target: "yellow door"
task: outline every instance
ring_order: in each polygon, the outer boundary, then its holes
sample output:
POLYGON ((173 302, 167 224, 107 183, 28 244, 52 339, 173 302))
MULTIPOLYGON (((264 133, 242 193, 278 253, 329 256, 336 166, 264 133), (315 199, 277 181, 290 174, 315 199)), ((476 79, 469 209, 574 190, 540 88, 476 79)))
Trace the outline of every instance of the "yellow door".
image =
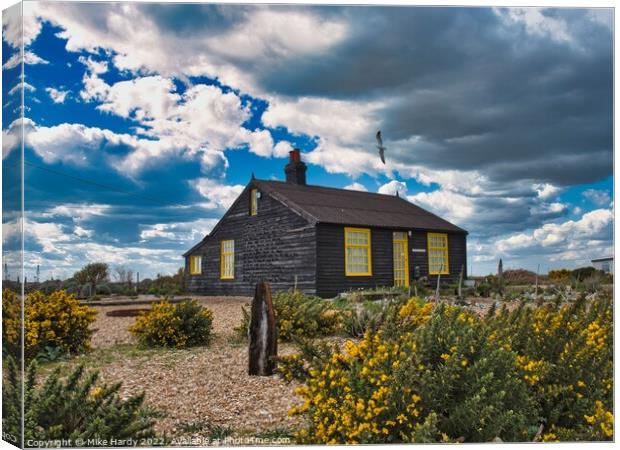
POLYGON ((409 287, 409 272, 408 249, 408 237, 406 232, 393 232, 393 247, 394 269, 394 286, 402 286, 409 287))

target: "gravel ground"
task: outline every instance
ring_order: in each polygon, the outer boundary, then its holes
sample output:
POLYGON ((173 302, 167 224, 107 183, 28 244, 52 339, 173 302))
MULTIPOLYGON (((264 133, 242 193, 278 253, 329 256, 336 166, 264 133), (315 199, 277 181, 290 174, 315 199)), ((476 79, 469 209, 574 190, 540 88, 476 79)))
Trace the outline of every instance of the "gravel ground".
MULTIPOLYGON (((250 299, 241 297, 194 297, 214 312, 214 339, 208 347, 200 347, 184 350, 152 350, 136 348, 134 339, 127 330, 136 318, 130 317, 109 317, 104 314, 111 310, 138 308, 149 308, 144 305, 112 306, 95 307, 99 314, 93 326, 96 330, 92 338, 93 352, 83 358, 87 359, 87 366, 99 368, 102 379, 108 382, 123 381, 122 394, 127 395, 145 390, 148 404, 165 413, 166 417, 158 420, 157 429, 170 435, 189 435, 178 431, 179 425, 205 420, 216 425, 234 428, 235 434, 251 435, 278 427, 295 427, 298 419, 288 417, 287 412, 291 407, 299 402, 293 392, 295 385, 287 385, 276 377, 251 377, 247 375, 247 344, 235 339, 233 328, 240 323, 242 316, 241 307, 249 303, 250 299)), ((295 351, 291 345, 279 344, 279 354, 286 354, 295 351)), ((201 432, 192 432, 191 436, 199 436, 201 432)))

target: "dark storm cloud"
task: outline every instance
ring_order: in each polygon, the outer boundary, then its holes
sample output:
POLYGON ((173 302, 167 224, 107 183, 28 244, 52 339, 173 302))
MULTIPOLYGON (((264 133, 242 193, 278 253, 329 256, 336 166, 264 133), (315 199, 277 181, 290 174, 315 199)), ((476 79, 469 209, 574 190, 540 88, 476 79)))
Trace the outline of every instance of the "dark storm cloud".
POLYGON ((288 96, 313 96, 346 99, 354 101, 385 99, 387 106, 376 114, 386 137, 393 141, 417 137, 426 145, 410 145, 399 161, 439 169, 480 170, 492 178, 505 181, 527 178, 561 185, 591 182, 610 175, 612 171, 612 34, 606 26, 588 17, 588 10, 556 10, 548 14, 566 22, 570 40, 556 39, 550 34, 527 34, 524 24, 508 24, 489 8, 403 8, 345 7, 318 9, 326 18, 345 20, 350 28, 347 39, 324 55, 284 60, 258 72, 258 80, 269 91, 288 96))
POLYGON ((180 37, 191 37, 192 35, 225 31, 229 29, 231 25, 237 23, 242 19, 248 8, 242 5, 233 8, 225 5, 154 3, 138 5, 138 7, 156 23, 160 31, 173 33, 180 37))

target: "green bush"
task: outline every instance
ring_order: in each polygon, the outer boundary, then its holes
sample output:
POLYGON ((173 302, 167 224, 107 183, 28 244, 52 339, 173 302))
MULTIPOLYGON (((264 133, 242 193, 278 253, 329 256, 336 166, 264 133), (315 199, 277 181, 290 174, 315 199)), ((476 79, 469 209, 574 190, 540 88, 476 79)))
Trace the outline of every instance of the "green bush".
POLYGON ((200 345, 205 345, 209 343, 211 337, 213 314, 209 309, 201 306, 194 300, 187 300, 176 304, 172 304, 166 301, 154 304, 150 312, 139 316, 129 330, 137 337, 141 344, 148 346, 157 346, 183 348, 200 345))
MULTIPOLYGON (((25 418, 24 423, 24 441, 27 447, 29 440, 40 441, 70 440, 69 446, 88 446, 87 439, 93 439, 126 441, 124 445, 133 445, 126 442, 130 439, 137 440, 154 436, 154 413, 143 406, 144 395, 140 394, 124 399, 119 394, 121 384, 107 385, 97 385, 98 373, 85 373, 83 366, 78 366, 64 381, 60 376, 59 367, 40 384, 36 382, 37 362, 32 362, 28 367, 24 383, 25 418), (80 438, 84 442, 79 445, 80 438)), ((21 404, 22 392, 22 379, 14 359, 9 357, 7 364, 7 378, 3 387, 3 431, 14 437, 21 436, 21 418, 19 408, 14 406, 21 404)))
MULTIPOLYGON (((331 335, 339 330, 341 322, 341 312, 334 308, 332 302, 316 297, 305 295, 299 291, 278 292, 272 299, 273 303, 279 340, 284 341, 290 341, 297 338, 310 338, 331 335)), ((242 323, 235 330, 239 336, 247 336, 250 319, 250 312, 243 307, 243 316, 242 323)))

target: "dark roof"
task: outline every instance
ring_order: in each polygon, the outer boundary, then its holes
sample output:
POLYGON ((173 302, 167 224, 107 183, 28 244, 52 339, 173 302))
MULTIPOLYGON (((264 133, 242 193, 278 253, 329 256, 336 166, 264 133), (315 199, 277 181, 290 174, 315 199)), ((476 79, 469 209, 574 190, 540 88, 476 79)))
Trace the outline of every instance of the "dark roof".
POLYGON ((592 259, 591 262, 600 262, 609 261, 613 261, 613 257, 604 257, 602 258, 592 259))
POLYGON ((467 233, 465 230, 414 204, 397 196, 374 193, 307 185, 301 185, 279 181, 253 180, 261 191, 274 197, 311 221, 315 222, 361 226, 445 231, 467 233))

